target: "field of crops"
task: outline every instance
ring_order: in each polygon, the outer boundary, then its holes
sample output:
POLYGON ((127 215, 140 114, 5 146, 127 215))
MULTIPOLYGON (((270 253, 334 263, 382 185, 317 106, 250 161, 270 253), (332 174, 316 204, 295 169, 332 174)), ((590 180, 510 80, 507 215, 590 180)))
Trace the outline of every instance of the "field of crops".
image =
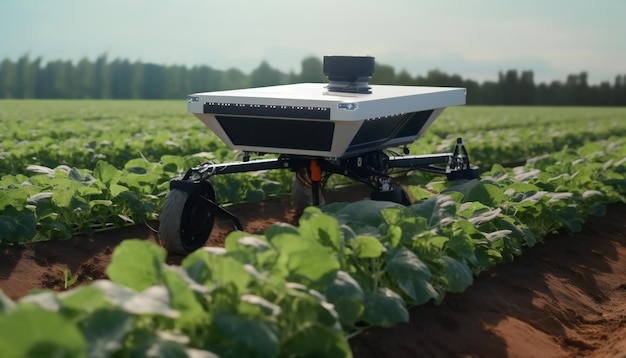
MULTIPOLYGON (((579 231, 588 216, 604 214, 606 204, 626 201, 626 108, 459 107, 447 109, 420 140, 409 147, 412 155, 451 151, 457 137, 463 138, 473 162, 482 168, 482 179, 465 182, 449 182, 430 175, 415 174, 408 178, 408 189, 417 200, 410 208, 386 202, 337 203, 307 210, 296 225, 276 224, 260 235, 237 232, 227 237, 224 247, 198 251, 186 257, 180 266, 165 264, 165 251, 152 243, 130 240, 119 245, 107 270, 110 281, 99 280, 61 293, 35 292, 15 302, 0 293, 0 356, 18 356, 43 348, 78 356, 84 351, 89 356, 141 356, 174 354, 178 356, 350 356, 347 339, 372 326, 389 327, 409 319, 408 308, 431 301, 442 302, 447 294, 463 292, 480 272, 512 259, 556 230, 579 231)), ((237 160, 237 154, 229 150, 177 101, 1 101, 0 106, 0 245, 9 246, 55 239, 156 220, 168 189, 168 181, 189 167, 207 160, 222 162, 237 160)), ((290 172, 271 171, 218 177, 214 183, 220 203, 255 201, 290 193, 290 172)))

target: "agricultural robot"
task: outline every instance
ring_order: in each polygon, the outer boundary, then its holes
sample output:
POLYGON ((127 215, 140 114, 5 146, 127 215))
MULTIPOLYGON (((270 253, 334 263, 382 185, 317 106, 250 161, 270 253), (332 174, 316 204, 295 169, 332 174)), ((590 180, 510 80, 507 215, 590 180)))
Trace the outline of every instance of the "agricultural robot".
POLYGON ((210 179, 215 175, 280 169, 294 171, 292 198, 297 211, 307 206, 324 204, 324 199, 321 189, 326 178, 332 174, 339 174, 372 187, 371 199, 390 201, 406 205, 410 205, 410 198, 404 189, 392 183, 391 170, 413 171, 417 170, 445 175, 449 180, 478 178, 478 168, 471 164, 462 140, 458 139, 453 152, 423 155, 408 155, 407 146, 421 136, 446 107, 465 104, 466 90, 461 88, 409 86, 369 85, 368 81, 374 72, 374 57, 324 56, 323 70, 330 83, 305 83, 192 94, 188 96, 188 111, 196 116, 228 146, 245 154, 241 162, 221 163, 206 162, 189 170, 181 177, 172 179, 160 218, 160 238, 168 252, 188 253, 203 246, 209 237, 217 216, 229 219, 236 230, 243 230, 239 219, 225 208, 217 204, 215 191, 210 179), (275 154, 271 159, 250 159, 251 154, 275 154), (392 154, 391 147, 404 147, 403 155, 392 154))

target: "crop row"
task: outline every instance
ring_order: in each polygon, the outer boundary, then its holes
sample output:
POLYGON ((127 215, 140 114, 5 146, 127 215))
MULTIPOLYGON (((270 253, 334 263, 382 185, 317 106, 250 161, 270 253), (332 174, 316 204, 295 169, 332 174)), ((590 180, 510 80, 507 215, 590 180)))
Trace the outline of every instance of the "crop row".
POLYGON ((439 181, 408 188, 421 200, 408 207, 386 202, 367 201, 334 204, 305 210, 298 227, 277 223, 258 236, 236 231, 227 237, 224 248, 201 249, 189 255, 180 266, 165 265, 165 253, 160 247, 144 241, 128 240, 116 249, 107 272, 112 281, 98 281, 61 293, 47 291, 33 293, 15 303, 0 293, 0 356, 21 356, 44 349, 59 355, 84 356, 136 356, 241 357, 315 356, 342 357, 351 355, 346 338, 368 326, 389 326, 409 320, 408 308, 431 300, 440 301, 450 292, 461 292, 471 285, 475 276, 495 265, 512 259, 557 229, 578 231, 587 216, 603 214, 607 202, 626 202, 626 139, 592 142, 577 149, 568 149, 529 160, 524 167, 508 168, 496 165, 479 180, 452 182, 439 181))
MULTIPOLYGON (((27 174, 27 165, 38 165, 54 168, 60 165, 92 170, 98 161, 103 160, 120 169, 130 160, 142 157, 151 162, 157 162, 165 155, 184 156, 196 153, 210 153, 216 162, 232 161, 235 155, 194 116, 185 112, 185 106, 178 101, 3 101, 0 116, 0 174, 27 174)), ((410 147, 412 155, 451 151, 458 136, 463 136, 477 165, 487 169, 497 163, 518 163, 526 158, 556 151, 568 146, 578 147, 589 141, 626 135, 626 110, 621 108, 460 107, 448 108, 424 135, 410 147)))
MULTIPOLYGON (((79 233, 91 233, 100 230, 157 220, 164 199, 169 189, 169 180, 177 176, 185 169, 207 160, 205 154, 185 157, 175 156, 163 156, 159 162, 153 163, 142 158, 129 160, 121 170, 104 161, 98 161, 93 170, 74 168, 64 165, 53 168, 30 164, 27 168, 30 175, 4 175, 0 181, 0 245, 11 245, 53 239, 64 239, 79 233)), ((260 174, 255 176, 239 174, 218 177, 213 180, 221 202, 235 202, 244 200, 250 193, 262 190, 263 197, 256 196, 255 201, 267 196, 281 194, 290 184, 289 173, 271 173, 272 177, 260 174)))
MULTIPOLYGON (((156 219, 168 188, 167 182, 192 166, 207 160, 222 162, 235 160, 235 154, 229 150, 178 102, 125 101, 4 101, 0 113, 0 194, 0 244, 12 244, 67 237, 71 235, 156 219)), ((412 154, 420 154, 450 151, 458 134, 463 135, 474 163, 488 169, 495 163, 521 163, 527 158, 560 150, 566 147, 577 148, 592 140, 626 135, 626 115, 622 109, 601 108, 585 109, 559 108, 504 108, 467 107, 448 109, 411 148, 412 154)), ((261 173, 218 176, 213 179, 219 202, 225 203, 285 194, 290 190, 290 173, 285 171, 270 171, 261 173), (263 195, 248 195, 261 191, 263 195)), ((431 175, 411 176, 412 183, 425 183, 431 180, 431 175)))

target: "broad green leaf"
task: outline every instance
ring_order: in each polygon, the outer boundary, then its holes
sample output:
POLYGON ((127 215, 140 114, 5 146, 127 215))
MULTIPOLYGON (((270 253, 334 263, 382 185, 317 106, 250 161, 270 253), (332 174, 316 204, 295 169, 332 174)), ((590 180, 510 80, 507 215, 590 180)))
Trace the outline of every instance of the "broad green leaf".
POLYGON ((413 204, 410 208, 420 216, 426 218, 429 229, 430 228, 440 227, 445 226, 453 222, 456 211, 456 203, 450 195, 440 195, 434 196, 420 203, 413 204))
POLYGON ((324 247, 313 239, 289 234, 280 234, 271 239, 272 245, 278 250, 279 254, 276 266, 277 270, 285 270, 287 274, 287 279, 291 281, 304 283, 318 289, 323 289, 333 282, 339 267, 339 262, 328 254, 324 247))
POLYGON ((28 198, 27 201, 29 204, 38 205, 42 202, 49 202, 52 196, 53 196, 53 192, 40 192, 28 198))
POLYGON ((19 301, 21 305, 27 303, 36 305, 45 310, 51 312, 58 312, 61 308, 61 303, 57 295, 54 294, 54 292, 47 290, 41 291, 35 291, 23 297, 19 301))
POLYGON ((327 214, 322 213, 317 210, 307 209, 300 218, 298 230, 303 237, 313 239, 319 243, 335 251, 341 250, 343 246, 341 233, 339 223, 335 218, 327 214))
POLYGON ((53 203, 60 208, 67 208, 69 211, 72 205, 72 201, 76 194, 75 190, 68 188, 58 188, 58 190, 54 191, 52 198, 53 203))
POLYGON ((306 325, 297 326, 295 331, 291 332, 283 347, 284 347, 285 356, 304 357, 320 357, 337 358, 350 357, 352 354, 348 343, 341 331, 333 329, 315 322, 307 322, 306 325))
MULTIPOLYGON (((226 248, 228 252, 236 251, 242 247, 249 247, 253 249, 258 252, 263 252, 268 250, 272 250, 271 244, 264 238, 252 235, 242 232, 232 232, 226 238, 224 247, 226 248)), ((288 232, 298 232, 294 231, 287 229, 288 232)))
POLYGON ((420 186, 408 186, 408 189, 412 195, 415 199, 415 201, 418 201, 429 198, 434 195, 436 195, 427 190, 420 186))
POLYGON ((67 309, 86 312, 92 312, 100 308, 108 307, 109 305, 103 291, 100 289, 91 285, 87 285, 83 286, 80 286, 64 292, 59 293, 58 296, 61 301, 62 306, 67 309))
POLYGON ((380 241, 376 237, 370 236, 358 236, 351 239, 348 243, 352 250, 355 256, 359 258, 376 258, 381 256, 384 250, 384 248, 380 241))
POLYGON ((598 203, 593 203, 592 205, 591 212, 593 216, 600 217, 606 215, 606 207, 604 204, 598 203))
MULTIPOLYGON (((393 247, 397 247, 403 238, 409 242, 416 236, 431 229, 428 219, 422 216, 417 212, 410 208, 403 207, 401 208, 389 208, 382 211, 385 221, 389 227, 387 232, 381 239, 381 241, 390 242, 393 247)), ((385 225, 379 227, 384 230, 385 225)))
POLYGON ((48 167, 39 165, 28 165, 26 169, 27 171, 31 171, 38 174, 45 174, 45 175, 53 177, 55 175, 55 171, 52 169, 48 167))
POLYGON ((277 329, 275 325, 269 322, 258 319, 241 316, 224 312, 220 312, 215 315, 214 319, 217 326, 224 334, 224 335, 238 344, 243 350, 248 352, 249 356, 268 357, 276 357, 280 352, 279 338, 277 334, 277 329))
POLYGON ((73 322, 68 321, 62 316, 31 305, 21 305, 7 315, 0 315, 0 357, 87 357, 87 345, 81 333, 73 322))
POLYGON ((143 330, 137 337, 133 345, 129 348, 129 352, 128 356, 135 358, 218 358, 217 354, 204 350, 186 348, 184 344, 187 340, 185 336, 176 335, 170 332, 162 331, 152 332, 154 331, 143 330))
POLYGON ((395 248, 399 245, 403 235, 403 231, 401 227, 396 225, 392 225, 387 228, 387 233, 381 237, 380 241, 383 242, 388 243, 392 246, 391 247, 395 248))
POLYGON ((458 215, 464 218, 468 219, 473 216, 475 212, 479 211, 482 212, 492 210, 489 207, 479 202, 464 202, 460 207, 458 210, 458 215))
POLYGON ((169 292, 165 286, 152 286, 140 292, 134 291, 126 287, 108 280, 97 280, 92 283, 91 286, 101 290, 104 294, 108 302, 116 306, 133 315, 158 315, 171 318, 178 318, 181 314, 172 308, 169 292))
POLYGON ((583 219, 579 217, 578 213, 575 207, 571 205, 568 205, 562 208, 556 208, 552 210, 553 216, 564 226, 572 232, 580 232, 582 229, 583 219))
POLYGON ((486 209, 482 209, 475 211, 472 215, 467 221, 471 222, 474 226, 478 227, 483 224, 495 220, 499 216, 503 209, 497 208, 493 210, 486 209))
POLYGON ((334 203, 329 203, 319 207, 320 210, 325 213, 331 215, 336 216, 339 211, 351 203, 345 202, 332 202, 334 203))
POLYGON ((160 160, 165 170, 176 173, 183 171, 186 167, 185 162, 185 158, 180 156, 170 155, 162 155, 160 160))
POLYGON ((512 232, 511 230, 499 230, 492 232, 484 233, 485 237, 488 241, 493 243, 494 242, 501 239, 506 238, 510 236, 512 232))
POLYGON ((382 213, 383 209, 397 207, 404 207, 400 204, 386 201, 363 200, 357 202, 351 203, 339 210, 336 214, 337 217, 340 221, 348 223, 361 223, 376 227, 381 224, 384 220, 382 213))
POLYGON ((164 273, 164 282, 169 292, 172 307, 181 313, 180 323, 184 325, 191 321, 192 322, 201 321, 206 315, 203 307, 195 296, 193 288, 194 284, 185 271, 179 266, 167 267, 164 273))
POLYGON ((476 180, 460 181, 455 183, 444 190, 442 190, 440 194, 448 194, 451 192, 456 192, 461 193, 465 198, 472 189, 476 186, 480 185, 485 182, 480 180, 474 179, 476 180))
POLYGON ((68 174, 68 178, 75 182, 82 183, 87 181, 85 177, 81 174, 77 168, 73 167, 69 169, 67 173, 68 174))
POLYGON ((67 226, 53 218, 47 217, 40 220, 38 224, 38 230, 41 235, 49 239, 65 239, 70 238, 72 234, 71 230, 67 226))
POLYGON ((151 163, 144 158, 136 158, 128 161, 124 166, 124 168, 129 170, 133 170, 142 169, 138 171, 134 171, 137 173, 145 173, 155 166, 156 163, 151 163))
POLYGON ((109 189, 111 193, 111 197, 114 198, 120 195, 120 193, 124 192, 129 191, 129 188, 125 186, 117 184, 111 184, 109 188, 109 189))
POLYGON ((104 161, 98 161, 93 171, 94 178, 105 184, 109 187, 113 184, 116 184, 121 176, 121 172, 116 168, 112 165, 104 161))
POLYGON ((253 203, 257 203, 261 202, 266 199, 266 196, 264 191, 260 189, 250 189, 246 191, 245 198, 247 202, 253 203))
POLYGON ((280 306, 271 302, 260 296, 249 294, 245 294, 240 297, 241 303, 240 307, 245 305, 252 306, 259 309, 264 315, 271 316, 277 316, 281 314, 282 310, 280 306))
POLYGON ((389 225, 398 225, 402 223, 407 217, 407 213, 408 209, 404 207, 394 207, 388 208, 382 210, 381 212, 385 222, 389 225))
POLYGON ((429 281, 422 279, 418 277, 412 277, 407 276, 398 278, 398 284, 402 291, 407 295, 413 300, 412 304, 419 305, 427 302, 432 299, 436 299, 439 295, 438 293, 429 281))
POLYGON ((285 223, 279 222, 273 224, 264 231, 264 235, 269 239, 270 239, 275 236, 282 233, 299 234, 299 229, 293 225, 285 223))
POLYGON ((457 293, 461 293, 468 287, 472 284, 473 280, 473 276, 471 271, 469 267, 464 263, 460 261, 448 256, 443 257, 446 272, 446 276, 448 283, 447 288, 448 292, 457 293))
POLYGON ((409 296, 413 300, 415 304, 422 304, 433 298, 437 298, 438 294, 430 282, 432 275, 428 266, 419 259, 416 254, 400 245, 397 249, 390 250, 388 254, 388 262, 387 269, 389 274, 397 279, 399 285, 403 292, 409 296))
POLYGON ((360 285, 346 272, 342 271, 338 271, 335 280, 327 289, 325 293, 327 299, 334 307, 338 314, 341 323, 349 325, 354 324, 364 311, 364 294, 360 285))
POLYGON ((475 263, 475 246, 472 240, 472 236, 479 236, 478 230, 468 221, 459 221, 454 223, 453 233, 446 244, 446 252, 460 259, 466 260, 472 263, 475 263))
POLYGON ((265 180, 262 185, 262 189, 266 194, 270 195, 274 195, 282 193, 284 191, 284 187, 280 182, 271 180, 265 180))
POLYGON ((124 241, 113 251, 111 262, 105 271, 110 279, 133 289, 139 291, 158 283, 162 282, 163 276, 163 266, 165 262, 166 253, 164 249, 148 241, 133 239, 124 241))
POLYGON ((82 323, 82 332, 87 342, 88 356, 91 358, 104 358, 109 357, 119 351, 123 346, 126 335, 130 333, 133 325, 132 317, 127 313, 118 309, 99 309, 88 316, 82 323))
POLYGON ((515 182, 503 188, 505 191, 509 189, 513 189, 515 192, 520 193, 535 193, 541 190, 539 187, 533 184, 524 182, 515 182))
POLYGON ((224 246, 227 250, 228 256, 243 264, 249 264, 262 271, 264 271, 266 267, 270 267, 278 256, 278 254, 273 247, 265 237, 252 235, 242 232, 235 231, 230 233, 226 238, 224 246))
POLYGON ((11 243, 24 243, 30 241, 37 234, 36 227, 37 223, 34 213, 27 209, 19 211, 10 206, 4 208, 4 210, 0 211, 0 243, 4 242, 11 243))
POLYGON ((210 288, 231 284, 235 286, 239 293, 243 293, 245 291, 252 279, 251 274, 244 268, 244 264, 231 257, 211 253, 205 250, 197 250, 188 256, 183 260, 182 265, 193 280, 210 288))
POLYGON ((396 277, 418 277, 424 280, 430 280, 432 275, 430 270, 426 264, 420 260, 415 253, 400 245, 398 248, 389 250, 387 254, 388 257, 387 270, 390 274, 396 277))
POLYGON ((492 207, 496 207, 508 199, 501 188, 493 184, 487 183, 480 183, 472 188, 464 198, 465 202, 477 201, 488 206, 492 207))
POLYGON ((364 312, 362 317, 364 321, 372 325, 384 327, 391 327, 399 323, 409 321, 409 315, 403 299, 399 295, 388 288, 384 287, 380 287, 374 291, 365 293, 364 300, 364 312))

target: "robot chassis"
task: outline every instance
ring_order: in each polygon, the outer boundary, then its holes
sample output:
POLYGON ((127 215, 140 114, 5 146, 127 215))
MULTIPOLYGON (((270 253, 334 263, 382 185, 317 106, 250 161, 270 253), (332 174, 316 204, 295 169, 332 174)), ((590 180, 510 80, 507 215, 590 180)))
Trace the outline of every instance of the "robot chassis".
POLYGON ((210 181, 211 176, 265 170, 285 169, 297 173, 305 173, 310 182, 310 205, 322 205, 321 188, 328 175, 338 174, 372 187, 371 199, 410 205, 411 201, 405 190, 392 184, 392 172, 416 170, 444 175, 450 180, 479 178, 479 168, 472 166, 462 139, 458 138, 453 152, 423 155, 408 155, 407 145, 417 139, 446 106, 464 104, 465 89, 428 87, 378 86, 369 87, 367 80, 374 70, 374 60, 370 57, 325 56, 324 71, 330 80, 330 85, 303 84, 195 94, 188 97, 188 109, 232 148, 243 150, 243 161, 219 164, 207 162, 190 169, 182 177, 170 180, 170 189, 161 214, 159 232, 161 241, 169 252, 185 254, 203 246, 209 238, 216 217, 227 218, 236 230, 244 230, 237 216, 217 203, 215 190, 210 181), (278 153, 278 158, 249 160, 252 153, 278 153), (388 148, 403 146, 404 155, 388 155, 388 148), (333 137, 325 144, 317 144, 315 134, 321 134, 322 138, 333 137), (372 87, 383 94, 372 98, 372 87), (304 143, 291 137, 303 132, 300 136, 304 143), (266 139, 259 139, 260 132, 266 131, 266 139), (354 116, 360 107, 364 113, 354 116))

